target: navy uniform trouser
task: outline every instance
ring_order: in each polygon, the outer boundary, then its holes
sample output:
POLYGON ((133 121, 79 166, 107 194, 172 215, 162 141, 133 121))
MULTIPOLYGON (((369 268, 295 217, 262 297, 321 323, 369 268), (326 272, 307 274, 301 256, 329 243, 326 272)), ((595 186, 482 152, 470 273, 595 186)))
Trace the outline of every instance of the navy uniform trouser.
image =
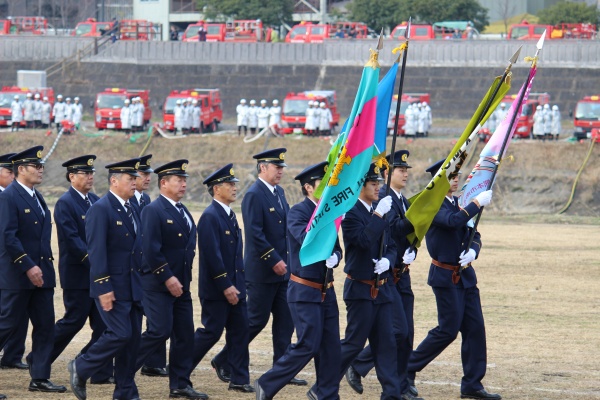
MULTIPOLYGON (((88 318, 92 332, 91 339, 80 352, 82 355, 92 345, 97 341, 106 328, 93 299, 89 297, 89 290, 81 289, 63 289, 63 301, 65 312, 63 318, 57 321, 54 327, 54 343, 51 355, 52 364, 62 353, 76 335, 80 332, 88 318)), ((91 377, 91 382, 99 382, 104 381, 113 376, 113 360, 108 360, 104 367, 91 377)))
POLYGON ((287 348, 285 354, 274 363, 273 368, 260 377, 259 382, 268 397, 273 397, 299 373, 314 356, 317 382, 313 388, 319 399, 328 400, 340 399, 338 394, 340 381, 339 376, 341 350, 339 332, 339 311, 334 290, 330 288, 327 293, 325 301, 321 303, 307 302, 290 302, 289 305, 298 340, 287 348))
MULTIPOLYGON (((294 330, 294 326, 287 300, 287 291, 288 281, 274 283, 266 283, 246 282, 247 296, 247 304, 249 324, 249 341, 251 342, 263 329, 267 324, 272 313, 273 315, 272 331, 273 349, 273 363, 277 360, 284 354, 287 347, 291 342, 291 338, 294 330)), ((214 358, 218 365, 227 365, 227 345, 223 350, 214 358)))
POLYGON ((174 297, 168 292, 144 291, 143 306, 147 320, 147 330, 143 333, 135 367, 136 371, 144 365, 148 365, 148 360, 153 354, 165 349, 165 341, 170 338, 169 369, 169 389, 181 389, 192 385, 190 378, 192 370, 192 349, 194 345, 194 333, 193 310, 191 295, 190 291, 186 291, 179 297, 174 297))
POLYGON ((194 335, 193 369, 194 369, 206 354, 220 339, 225 328, 226 330, 226 345, 229 350, 227 354, 227 363, 231 372, 231 382, 235 384, 249 384, 249 378, 249 328, 247 305, 245 300, 241 300, 235 305, 231 305, 227 300, 211 300, 201 299, 202 313, 201 317, 204 328, 198 328, 194 335))
POLYGON ((23 317, 23 311, 26 310, 33 325, 32 336, 32 351, 27 357, 27 361, 30 367, 30 374, 32 379, 50 379, 51 363, 50 357, 54 339, 54 323, 53 288, 36 288, 25 290, 2 290, 0 296, 0 348, 4 347, 17 328, 23 317))
MULTIPOLYGON (((398 367, 399 379, 401 383, 401 390, 403 394, 408 391, 407 372, 407 366, 410 353, 412 349, 414 334, 414 323, 413 318, 414 296, 412 293, 401 292, 397 284, 395 290, 389 291, 393 294, 392 311, 392 318, 393 332, 396 340, 397 348, 398 367)), ((357 357, 351 364, 358 373, 364 378, 374 366, 374 362, 370 344, 363 349, 357 357)))
POLYGON ((103 311, 99 299, 95 299, 96 306, 107 328, 96 342, 81 356, 75 360, 77 373, 81 379, 86 380, 102 368, 108 360, 115 359, 114 377, 116 382, 113 399, 134 399, 140 397, 134 380, 135 372, 135 361, 138 353, 141 336, 142 308, 139 302, 117 300, 113 302, 113 308, 109 311, 103 311))
POLYGON ((473 392, 483 389, 481 382, 485 375, 487 362, 485 329, 478 287, 472 287, 465 290, 460 283, 455 287, 432 287, 436 298, 438 317, 438 326, 429 331, 428 335, 412 353, 409 359, 408 370, 409 377, 414 378, 416 372, 420 371, 439 355, 446 347, 452 343, 460 332, 462 337, 461 354, 464 375, 461 382, 461 392, 473 392))
POLYGON ((1 360, 0 365, 11 365, 22 362, 23 357, 25 350, 25 343, 26 341, 29 323, 29 318, 27 312, 23 311, 21 320, 18 323, 16 331, 10 336, 3 349, 1 348, 4 352, 1 360))
POLYGON ((342 379, 348 367, 363 349, 368 339, 373 352, 374 363, 378 379, 382 387, 381 399, 400 399, 401 395, 400 384, 398 377, 397 346, 393 333, 392 322, 390 316, 392 312, 392 302, 377 304, 370 300, 345 300, 347 313, 347 324, 344 338, 341 342, 341 368, 338 374, 338 382, 342 379))

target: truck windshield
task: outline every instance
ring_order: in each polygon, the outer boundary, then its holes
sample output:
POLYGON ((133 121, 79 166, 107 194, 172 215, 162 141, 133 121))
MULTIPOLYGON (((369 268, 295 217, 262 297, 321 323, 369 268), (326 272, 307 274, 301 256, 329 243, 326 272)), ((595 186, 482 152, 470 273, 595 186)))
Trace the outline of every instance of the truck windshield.
POLYGON ((10 93, 6 92, 4 93, 0 93, 0 107, 10 107, 10 106, 14 100, 14 95, 19 95, 21 103, 25 100, 25 95, 20 93, 10 93))
POLYGON ((118 109, 123 107, 126 96, 124 95, 119 95, 99 94, 97 100, 97 108, 107 108, 118 109))
POLYGON ((511 34, 510 39, 519 39, 523 37, 528 37, 529 35, 529 29, 528 25, 523 27, 513 27, 511 31, 511 34))
POLYGON ((306 109, 308 108, 308 100, 286 100, 284 104, 283 114, 289 116, 305 116, 306 109))
POLYGON ((596 103, 584 102, 580 102, 577 106, 575 116, 576 119, 596 120, 600 120, 600 102, 596 103))
POLYGON ((75 31, 75 36, 82 36, 91 32, 92 28, 92 24, 88 23, 81 23, 83 24, 78 24, 75 31))
POLYGON ((172 114, 174 113, 174 109, 176 105, 176 101, 181 99, 182 101, 183 97, 168 97, 166 100, 164 107, 164 114, 172 114))

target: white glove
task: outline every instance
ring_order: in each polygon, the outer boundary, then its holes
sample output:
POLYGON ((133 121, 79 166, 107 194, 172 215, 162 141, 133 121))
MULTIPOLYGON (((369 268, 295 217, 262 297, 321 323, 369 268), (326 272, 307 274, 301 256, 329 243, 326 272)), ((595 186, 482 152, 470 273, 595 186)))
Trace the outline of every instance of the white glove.
POLYGON ((407 265, 411 264, 415 259, 416 257, 416 252, 410 248, 408 248, 405 252, 403 256, 403 263, 407 265))
POLYGON ((474 261, 476 257, 476 253, 474 249, 469 249, 466 255, 464 251, 463 251, 460 256, 459 261, 460 265, 463 266, 467 265, 473 261, 474 261))
POLYGON ((383 216, 388 212, 390 211, 392 204, 392 197, 389 195, 380 200, 375 210, 375 212, 381 216, 383 216))
POLYGON ((332 254, 325 262, 327 268, 334 268, 338 263, 339 262, 337 254, 332 254))
POLYGON ((492 197, 492 190, 487 190, 477 195, 475 199, 476 199, 481 207, 483 207, 487 206, 491 203, 492 197))
POLYGON ((380 274, 390 269, 390 262, 388 259, 384 257, 379 260, 372 259, 375 264, 374 271, 376 274, 380 274))

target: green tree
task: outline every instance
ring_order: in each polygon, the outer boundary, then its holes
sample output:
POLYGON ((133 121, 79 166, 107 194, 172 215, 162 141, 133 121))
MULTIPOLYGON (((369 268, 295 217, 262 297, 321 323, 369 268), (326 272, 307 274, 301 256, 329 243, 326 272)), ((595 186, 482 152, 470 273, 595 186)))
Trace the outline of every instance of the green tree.
POLYGON ((222 20, 230 18, 239 19, 246 19, 250 20, 259 19, 264 23, 268 25, 278 25, 283 22, 290 23, 292 19, 294 0, 196 0, 200 9, 204 9, 207 18, 215 20, 222 20))
POLYGON ((408 20, 410 15, 408 11, 408 0, 355 0, 347 6, 350 12, 350 20, 363 22, 376 31, 386 27, 392 29, 401 22, 408 20))
POLYGON ((488 10, 479 4, 478 0, 422 0, 411 2, 409 10, 414 19, 432 24, 436 22, 447 21, 473 21, 475 27, 478 31, 482 31, 489 23, 488 10))
POLYGON ((597 24, 600 20, 600 14, 596 6, 588 6, 582 3, 574 3, 562 1, 553 6, 539 11, 537 15, 539 18, 539 23, 544 24, 555 25, 561 23, 588 23, 597 24))

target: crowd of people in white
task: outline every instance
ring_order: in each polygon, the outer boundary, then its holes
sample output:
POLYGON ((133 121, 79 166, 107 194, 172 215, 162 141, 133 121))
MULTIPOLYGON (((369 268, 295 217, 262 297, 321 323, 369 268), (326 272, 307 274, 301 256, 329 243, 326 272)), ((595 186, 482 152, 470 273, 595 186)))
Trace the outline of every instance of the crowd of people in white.
MULTIPOLYGON (((423 137, 428 136, 432 123, 432 114, 430 106, 425 102, 409 104, 404 113, 405 121, 403 128, 405 136, 410 137, 423 137)), ((388 123, 389 134, 393 134, 394 124, 394 119, 396 115, 396 110, 393 106, 390 112, 390 116, 388 123)))
POLYGON ((201 109, 197 99, 185 98, 184 99, 176 100, 176 104, 173 110, 174 118, 174 126, 177 133, 201 133, 201 109))
POLYGON ((255 99, 251 99, 248 106, 246 99, 241 99, 236 108, 238 133, 239 137, 244 130, 244 136, 248 134, 248 127, 250 130, 250 135, 253 135, 269 127, 276 132, 281 120, 281 116, 282 110, 277 99, 273 100, 271 107, 267 107, 267 100, 263 99, 260 102, 260 107, 257 107, 255 99))
MULTIPOLYGON (((530 138, 534 139, 543 140, 547 139, 552 140, 558 140, 561 130, 561 116, 559 108, 556 104, 551 108, 549 104, 537 105, 535 110, 533 113, 533 125, 532 132, 530 132, 530 138)), ((508 112, 507 108, 505 103, 501 103, 499 108, 493 113, 484 126, 490 130, 493 133, 499 125, 505 118, 508 112)), ((530 111, 524 108, 524 113, 529 113, 530 111)))
POLYGON ((67 97, 63 103, 63 96, 59 94, 56 102, 53 107, 45 95, 42 99, 39 93, 33 94, 28 92, 25 100, 21 102, 19 96, 15 94, 11 107, 11 131, 17 131, 24 121, 26 129, 48 128, 53 120, 57 125, 57 130, 62 121, 68 121, 72 123, 78 128, 82 118, 83 108, 78 97, 75 97, 74 103, 71 103, 71 98, 67 97))
POLYGON ((326 106, 326 102, 309 101, 306 113, 305 131, 308 136, 329 136, 331 133, 331 124, 333 120, 331 111, 326 106))
POLYGON ((120 113, 121 128, 125 133, 129 133, 133 131, 141 131, 144 127, 144 119, 145 107, 140 97, 135 97, 130 100, 126 98, 120 113))

